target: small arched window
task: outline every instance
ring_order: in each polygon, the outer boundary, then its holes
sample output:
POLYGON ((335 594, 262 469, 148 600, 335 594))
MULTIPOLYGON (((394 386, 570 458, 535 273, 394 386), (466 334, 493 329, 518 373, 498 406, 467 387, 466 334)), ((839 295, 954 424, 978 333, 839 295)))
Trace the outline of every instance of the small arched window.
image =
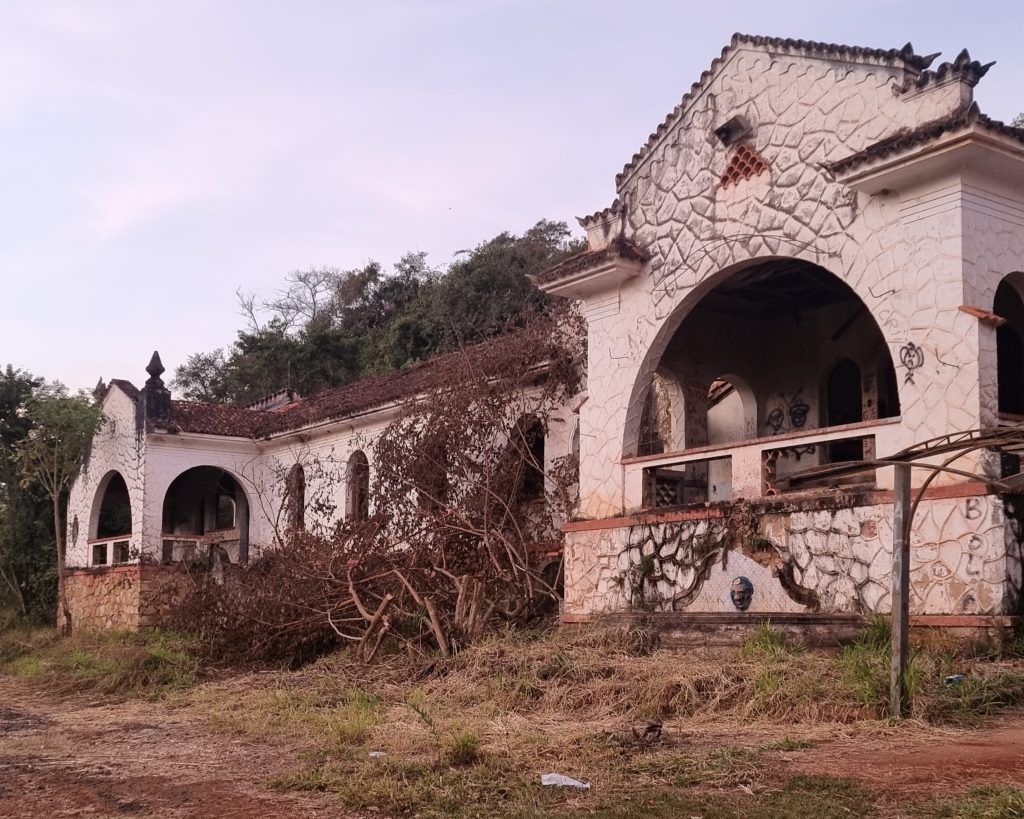
POLYGON ((518 495, 519 501, 530 501, 543 497, 545 489, 545 436, 543 426, 539 420, 531 416, 520 420, 515 426, 513 445, 520 454, 522 465, 518 495))
POLYGON ((1024 416, 1024 345, 1021 334, 1024 329, 1024 305, 1016 291, 1008 282, 1002 281, 997 289, 994 304, 994 312, 1007 321, 996 329, 997 353, 998 412, 1024 416))
POLYGON ((349 520, 360 521, 369 518, 369 494, 370 476, 368 459, 363 451, 357 450, 349 457, 347 472, 347 499, 346 507, 349 520))
POLYGON ((301 464, 296 463, 290 469, 287 477, 286 488, 286 506, 287 522, 290 529, 297 530, 305 528, 305 495, 306 485, 304 469, 301 464))

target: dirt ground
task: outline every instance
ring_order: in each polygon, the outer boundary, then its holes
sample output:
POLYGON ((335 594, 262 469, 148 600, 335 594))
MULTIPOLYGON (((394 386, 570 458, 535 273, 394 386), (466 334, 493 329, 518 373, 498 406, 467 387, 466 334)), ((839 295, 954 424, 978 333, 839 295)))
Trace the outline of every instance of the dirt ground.
MULTIPOLYGON (((0 817, 156 817, 174 819, 189 817, 243 817, 250 819, 345 817, 331 797, 283 794, 267 789, 266 780, 294 765, 296 749, 235 739, 211 732, 199 718, 167 703, 134 701, 110 702, 91 697, 57 697, 42 694, 0 675, 0 817)), ((976 729, 960 731, 908 730, 873 736, 839 734, 814 743, 814 750, 779 754, 778 771, 788 774, 816 774, 857 779, 890 798, 950 795, 983 783, 1024 785, 1024 713, 1016 712, 976 729)), ((734 744, 735 736, 722 735, 723 744, 734 744)))
POLYGON ((107 702, 95 698, 43 696, 0 674, 0 817, 91 817, 155 817, 173 819, 217 817, 255 819, 314 819, 353 816, 339 811, 336 801, 327 797, 281 794, 267 789, 266 780, 295 762, 290 749, 242 742, 214 734, 183 710, 145 701, 107 702))

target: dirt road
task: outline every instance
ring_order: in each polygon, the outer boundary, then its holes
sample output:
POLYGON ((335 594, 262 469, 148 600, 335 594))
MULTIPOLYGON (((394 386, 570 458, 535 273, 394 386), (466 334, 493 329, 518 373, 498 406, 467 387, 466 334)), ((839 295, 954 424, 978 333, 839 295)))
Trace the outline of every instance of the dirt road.
POLYGON ((322 819, 348 816, 328 797, 280 794, 266 788, 267 779, 295 762, 289 749, 245 743, 214 734, 183 710, 156 703, 134 701, 113 703, 90 697, 52 698, 32 691, 0 675, 0 817, 91 817, 158 817, 162 819, 241 817, 248 819, 322 819))

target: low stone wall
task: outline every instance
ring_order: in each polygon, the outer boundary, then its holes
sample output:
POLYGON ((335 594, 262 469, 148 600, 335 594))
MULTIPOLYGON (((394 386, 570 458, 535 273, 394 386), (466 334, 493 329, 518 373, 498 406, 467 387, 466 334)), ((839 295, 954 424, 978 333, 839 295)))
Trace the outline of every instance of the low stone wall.
POLYGON ((127 565, 69 569, 66 578, 67 595, 74 628, 92 630, 136 629, 161 625, 188 588, 188 575, 179 567, 142 564, 127 565))
MULTIPOLYGON (((566 525, 564 616, 570 621, 626 612, 668 613, 865 615, 890 611, 892 527, 891 496, 875 492, 803 498, 784 497, 747 503, 729 503, 601 521, 582 521, 566 525)), ((1021 605, 1021 528, 1020 499, 975 493, 968 495, 924 498, 915 517, 911 542, 911 612, 918 615, 1017 615, 1021 605)))

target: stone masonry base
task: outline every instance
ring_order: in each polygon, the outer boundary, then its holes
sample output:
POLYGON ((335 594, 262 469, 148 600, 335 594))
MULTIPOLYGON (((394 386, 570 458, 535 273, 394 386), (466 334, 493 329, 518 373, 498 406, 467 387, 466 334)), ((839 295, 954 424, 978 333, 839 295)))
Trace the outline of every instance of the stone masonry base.
POLYGON ((180 601, 190 582, 188 574, 180 567, 143 564, 130 564, 118 566, 69 569, 66 578, 68 600, 72 615, 72 624, 75 629, 98 630, 135 629, 158 626, 164 623, 175 605, 180 601))

